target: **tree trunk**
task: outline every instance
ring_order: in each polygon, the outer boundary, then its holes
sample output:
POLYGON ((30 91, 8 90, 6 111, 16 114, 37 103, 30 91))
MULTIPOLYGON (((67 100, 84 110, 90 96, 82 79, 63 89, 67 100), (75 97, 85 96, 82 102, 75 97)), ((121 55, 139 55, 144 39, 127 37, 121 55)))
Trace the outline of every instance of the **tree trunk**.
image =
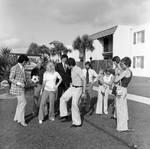
POLYGON ((86 56, 85 52, 87 51, 83 50, 83 70, 85 67, 86 56))

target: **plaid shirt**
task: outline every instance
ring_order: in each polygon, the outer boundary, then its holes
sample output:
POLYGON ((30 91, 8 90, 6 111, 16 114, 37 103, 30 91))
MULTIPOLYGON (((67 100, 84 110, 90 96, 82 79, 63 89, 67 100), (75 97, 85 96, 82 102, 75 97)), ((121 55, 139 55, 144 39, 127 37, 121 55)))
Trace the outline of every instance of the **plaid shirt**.
POLYGON ((10 94, 14 94, 18 96, 20 96, 21 95, 23 90, 25 89, 21 87, 16 85, 17 81, 18 82, 25 84, 24 79, 24 75, 26 74, 23 74, 23 70, 20 68, 19 64, 14 65, 12 68, 11 67, 9 79, 11 83, 10 94))

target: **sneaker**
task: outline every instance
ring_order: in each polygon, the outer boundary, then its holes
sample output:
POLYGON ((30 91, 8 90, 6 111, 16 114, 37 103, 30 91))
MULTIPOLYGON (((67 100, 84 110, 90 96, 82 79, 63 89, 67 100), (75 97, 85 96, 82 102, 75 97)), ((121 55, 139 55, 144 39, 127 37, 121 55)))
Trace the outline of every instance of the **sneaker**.
POLYGON ((21 122, 20 124, 25 127, 29 126, 24 122, 21 122))
POLYGON ((39 124, 42 124, 44 122, 41 120, 39 120, 39 124))
POLYGON ((18 123, 18 120, 13 119, 15 120, 13 121, 18 123))
POLYGON ((54 121, 55 120, 54 117, 50 117, 49 119, 50 121, 54 121))
POLYGON ((101 91, 101 93, 104 97, 105 96, 105 92, 101 91))

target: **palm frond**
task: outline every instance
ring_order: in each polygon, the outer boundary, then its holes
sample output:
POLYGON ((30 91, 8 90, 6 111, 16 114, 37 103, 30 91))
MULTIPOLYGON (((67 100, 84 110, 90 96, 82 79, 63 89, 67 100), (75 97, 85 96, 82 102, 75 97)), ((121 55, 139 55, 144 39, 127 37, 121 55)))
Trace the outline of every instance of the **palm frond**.
POLYGON ((9 76, 11 67, 17 63, 17 58, 13 57, 10 57, 8 54, 6 59, 6 55, 0 55, 0 81, 5 80, 9 80, 9 76))
POLYGON ((73 45, 72 46, 74 50, 80 50, 81 49, 81 45, 82 41, 80 37, 81 36, 77 36, 75 40, 73 41, 73 45))

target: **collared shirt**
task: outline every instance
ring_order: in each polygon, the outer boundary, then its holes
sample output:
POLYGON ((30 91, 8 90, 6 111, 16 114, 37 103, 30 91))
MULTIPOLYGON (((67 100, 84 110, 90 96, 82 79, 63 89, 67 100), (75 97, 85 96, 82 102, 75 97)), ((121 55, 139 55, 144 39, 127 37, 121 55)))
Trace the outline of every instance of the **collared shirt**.
POLYGON ((75 65, 72 69, 71 72, 72 84, 76 86, 82 86, 83 82, 82 84, 82 79, 84 76, 81 68, 75 65))
POLYGON ((23 66, 19 63, 18 63, 20 67, 20 68, 22 71, 24 79, 24 82, 26 82, 25 70, 23 66))
MULTIPOLYGON (((89 70, 89 83, 94 82, 98 79, 97 78, 98 75, 95 71, 95 70, 89 68, 88 72, 89 70), (94 78, 96 79, 93 79, 94 78)), ((87 69, 84 69, 82 70, 85 77, 86 77, 87 69)))
POLYGON ((22 71, 24 68, 20 63, 19 63, 18 63, 22 71))
POLYGON ((62 63, 63 67, 66 72, 67 66, 63 61, 62 63))
POLYGON ((61 62, 64 68, 65 63, 63 62, 61 62))

